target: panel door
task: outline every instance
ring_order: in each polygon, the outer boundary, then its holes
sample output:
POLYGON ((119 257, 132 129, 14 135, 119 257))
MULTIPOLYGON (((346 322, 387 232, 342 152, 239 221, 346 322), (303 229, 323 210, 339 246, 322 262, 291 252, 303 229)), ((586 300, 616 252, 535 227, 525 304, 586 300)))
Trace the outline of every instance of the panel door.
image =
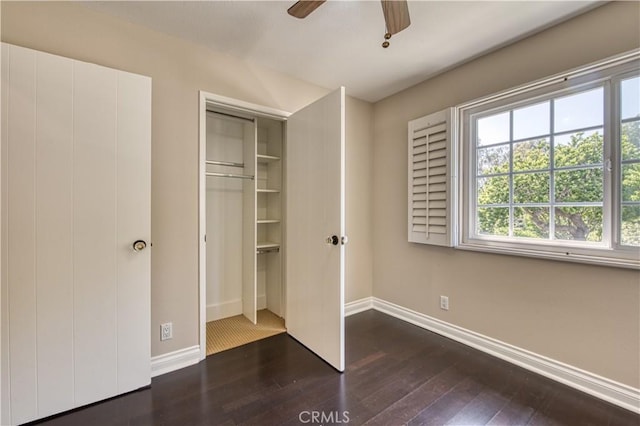
POLYGON ((1 424, 27 422, 133 390, 150 384, 150 247, 137 251, 132 248, 135 240, 150 242, 150 167, 151 83, 149 78, 10 45, 2 44, 2 245, 2 278, 3 390, 11 390, 3 406, 1 424))
POLYGON ((345 231, 345 88, 341 88, 290 116, 287 121, 287 165, 286 188, 287 192, 286 213, 286 308, 288 333, 339 371, 344 371, 344 246, 342 242, 345 231))

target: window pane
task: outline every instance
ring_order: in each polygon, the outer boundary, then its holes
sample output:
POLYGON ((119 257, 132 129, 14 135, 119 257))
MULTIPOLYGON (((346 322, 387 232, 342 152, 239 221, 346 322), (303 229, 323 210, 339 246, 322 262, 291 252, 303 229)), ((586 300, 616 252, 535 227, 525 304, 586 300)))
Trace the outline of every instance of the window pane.
POLYGON ((595 168, 591 169, 586 169, 566 171, 555 171, 555 196, 556 202, 599 202, 603 200, 603 173, 602 168, 595 168))
POLYGON ((603 88, 597 88, 588 91, 556 99, 554 102, 554 133, 575 130, 589 127, 602 126, 603 122, 603 88))
POLYGON ((513 176, 514 188, 514 203, 544 203, 549 202, 549 173, 528 173, 524 174, 518 174, 513 176))
POLYGON ((484 178, 480 178, 477 180, 478 184, 477 193, 477 201, 478 205, 499 204, 505 204, 509 203, 509 180, 508 176, 495 176, 497 177, 484 178))
POLYGON ((635 117, 640 117, 640 76, 621 81, 621 119, 623 120, 635 117))
POLYGON ((477 162, 477 171, 479 175, 486 174, 493 174, 509 172, 509 145, 502 145, 497 147, 478 149, 477 162))
POLYGON ((555 207, 555 238, 563 240, 588 241, 596 242, 600 242, 602 238, 603 218, 602 207, 579 207, 555 207))
POLYGON ((508 236, 509 234, 509 208, 503 207, 497 207, 495 208, 478 208, 477 228, 479 234, 491 235, 508 236))
POLYGON ((635 164, 626 164, 622 165, 622 201, 640 201, 640 162, 635 164))
POLYGON ((623 245, 634 246, 640 246, 640 206, 622 206, 621 217, 622 215, 621 232, 621 242, 623 245))
POLYGON ((513 139, 517 140, 550 134, 550 102, 548 101, 543 103, 514 110, 513 115, 513 139))
POLYGON ((624 123, 621 126, 621 134, 622 156, 622 160, 640 159, 640 121, 636 121, 632 122, 624 123))
POLYGON ((513 171, 522 171, 548 169, 550 162, 549 158, 550 146, 548 138, 514 143, 513 162, 513 171))
POLYGON ((499 114, 486 117, 477 120, 477 146, 493 144, 502 142, 506 142, 510 140, 510 125, 509 112, 499 114))
POLYGON ((603 152, 604 142, 602 129, 598 129, 593 131, 567 134, 554 137, 554 159, 555 167, 574 166, 580 165, 601 164, 603 160, 603 152))
POLYGON ((514 209, 514 226, 513 233, 516 237, 539 238, 549 239, 549 207, 518 207, 514 209))

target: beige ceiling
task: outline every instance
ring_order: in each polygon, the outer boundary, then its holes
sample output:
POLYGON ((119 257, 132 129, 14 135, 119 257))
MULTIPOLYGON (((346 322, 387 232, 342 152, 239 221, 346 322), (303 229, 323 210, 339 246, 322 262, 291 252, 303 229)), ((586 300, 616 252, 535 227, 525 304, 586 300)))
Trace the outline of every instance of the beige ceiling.
POLYGON ((393 36, 389 49, 381 48, 385 29, 381 6, 378 1, 328 1, 304 20, 293 18, 285 12, 294 1, 285 1, 181 1, 141 2, 127 1, 85 2, 87 7, 122 18, 128 21, 204 45, 213 50, 225 52, 250 62, 262 65, 327 88, 345 86, 349 94, 370 101, 376 101, 409 87, 456 65, 527 36, 598 6, 603 2, 578 1, 408 1, 412 24, 409 28, 393 36))

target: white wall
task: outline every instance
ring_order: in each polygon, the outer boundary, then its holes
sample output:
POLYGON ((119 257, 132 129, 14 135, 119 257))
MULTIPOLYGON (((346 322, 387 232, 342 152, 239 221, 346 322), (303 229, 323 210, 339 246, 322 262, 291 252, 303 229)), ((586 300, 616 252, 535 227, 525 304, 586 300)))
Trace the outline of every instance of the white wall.
MULTIPOLYGON (((243 182, 239 179, 208 177, 206 181, 206 219, 207 233, 206 252, 207 257, 206 274, 206 292, 207 322, 242 313, 243 242, 243 182)), ((206 150, 207 159, 243 163, 244 123, 237 120, 225 119, 208 112, 206 120, 207 139, 206 150)), ((238 173, 238 169, 215 167, 215 170, 227 173, 238 173)))

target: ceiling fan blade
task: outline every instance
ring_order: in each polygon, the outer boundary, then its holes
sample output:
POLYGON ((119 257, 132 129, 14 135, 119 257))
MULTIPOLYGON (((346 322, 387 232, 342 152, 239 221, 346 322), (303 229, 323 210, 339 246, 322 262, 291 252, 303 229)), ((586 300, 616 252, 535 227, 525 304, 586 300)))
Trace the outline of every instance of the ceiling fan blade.
POLYGON ((290 7, 287 12, 292 16, 297 18, 302 19, 306 17, 326 1, 327 0, 321 0, 317 1, 313 0, 300 0, 290 7))
POLYGON ((381 0, 382 7, 387 29, 388 32, 393 35, 408 27, 411 23, 408 9, 407 0, 381 0))

